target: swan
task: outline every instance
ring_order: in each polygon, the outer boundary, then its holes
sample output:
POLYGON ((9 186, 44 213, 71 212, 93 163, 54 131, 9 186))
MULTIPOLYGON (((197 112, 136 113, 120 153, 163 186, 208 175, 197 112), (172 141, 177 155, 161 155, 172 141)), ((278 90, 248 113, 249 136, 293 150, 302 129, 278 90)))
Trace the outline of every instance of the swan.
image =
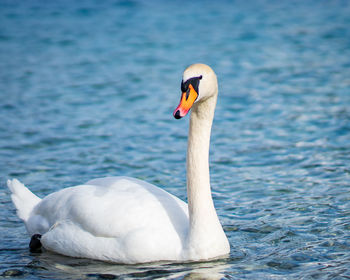
POLYGON ((177 120, 183 117, 191 110, 187 156, 187 188, 188 204, 164 190, 146 182, 131 177, 109 177, 94 179, 82 185, 66 188, 48 195, 42 200, 16 179, 6 181, 12 194, 11 198, 17 210, 17 215, 24 222, 27 232, 31 236, 30 249, 36 250, 41 248, 71 257, 86 258, 117 263, 131 264, 160 261, 185 262, 208 260, 227 257, 230 250, 230 246, 216 213, 211 194, 209 167, 209 151, 211 128, 217 99, 218 87, 216 75, 210 67, 204 64, 193 64, 184 70, 181 86, 182 93, 180 102, 173 115, 177 120))

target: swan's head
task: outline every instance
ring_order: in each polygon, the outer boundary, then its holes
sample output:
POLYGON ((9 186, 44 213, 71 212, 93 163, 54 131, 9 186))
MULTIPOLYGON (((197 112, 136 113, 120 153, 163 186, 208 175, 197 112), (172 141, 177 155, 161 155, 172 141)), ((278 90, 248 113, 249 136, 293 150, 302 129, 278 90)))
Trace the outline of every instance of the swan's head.
POLYGON ((173 115, 177 119, 184 117, 189 111, 194 104, 199 103, 204 100, 217 94, 217 80, 216 76, 214 72, 208 65, 202 64, 193 64, 185 69, 182 80, 181 85, 181 89, 182 93, 179 105, 174 111, 173 115))

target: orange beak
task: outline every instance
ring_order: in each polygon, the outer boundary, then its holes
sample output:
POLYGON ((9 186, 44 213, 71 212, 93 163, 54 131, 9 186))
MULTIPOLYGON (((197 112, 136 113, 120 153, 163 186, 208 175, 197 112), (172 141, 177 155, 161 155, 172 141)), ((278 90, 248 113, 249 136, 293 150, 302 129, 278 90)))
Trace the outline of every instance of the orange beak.
POLYGON ((191 84, 190 84, 187 91, 182 93, 181 99, 179 104, 175 110, 174 110, 173 114, 176 119, 179 119, 183 117, 188 113, 198 96, 198 94, 191 84))

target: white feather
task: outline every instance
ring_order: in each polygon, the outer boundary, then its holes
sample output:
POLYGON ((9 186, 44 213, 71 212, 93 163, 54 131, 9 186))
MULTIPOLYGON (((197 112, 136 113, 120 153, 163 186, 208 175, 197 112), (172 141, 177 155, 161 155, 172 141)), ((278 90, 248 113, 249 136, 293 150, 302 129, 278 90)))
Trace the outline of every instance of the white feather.
POLYGON ((35 195, 27 188, 20 182, 16 179, 12 179, 14 180, 8 180, 7 183, 8 187, 12 193, 11 198, 17 210, 17 214, 19 218, 26 222, 28 219, 34 206, 38 204, 39 203, 41 199, 35 195))

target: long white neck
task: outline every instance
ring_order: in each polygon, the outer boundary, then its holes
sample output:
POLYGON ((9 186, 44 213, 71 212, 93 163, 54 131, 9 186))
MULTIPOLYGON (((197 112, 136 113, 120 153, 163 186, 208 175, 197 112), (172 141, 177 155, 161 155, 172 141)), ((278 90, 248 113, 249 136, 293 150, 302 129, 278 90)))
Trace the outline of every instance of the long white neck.
POLYGON ((189 219, 190 224, 188 246, 190 257, 197 259, 208 259, 219 255, 223 255, 229 252, 229 245, 218 218, 215 210, 211 194, 209 167, 209 150, 211 129, 217 97, 217 93, 215 95, 193 106, 191 114, 189 132, 187 158, 187 189, 188 197, 189 219))

